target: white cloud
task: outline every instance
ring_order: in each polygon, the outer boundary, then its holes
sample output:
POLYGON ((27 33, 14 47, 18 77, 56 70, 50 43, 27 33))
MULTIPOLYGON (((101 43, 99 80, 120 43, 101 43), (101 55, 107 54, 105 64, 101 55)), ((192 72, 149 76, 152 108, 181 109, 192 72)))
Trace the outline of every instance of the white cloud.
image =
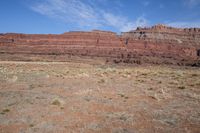
MULTIPOLYGON (((108 0, 56 0, 42 0, 44 1, 38 0, 40 1, 36 3, 31 6, 32 10, 46 16, 53 18, 58 19, 68 24, 72 24, 76 25, 80 29, 87 27, 91 29, 98 28, 105 26, 110 26, 120 31, 128 31, 134 29, 138 26, 145 26, 149 23, 148 22, 144 17, 144 16, 139 17, 138 19, 134 21, 130 21, 129 19, 125 17, 112 12, 109 12, 105 9, 99 7, 98 4, 104 4, 104 5, 108 3, 108 0)), ((118 2, 114 2, 116 7, 117 6, 124 6, 120 2, 122 0, 117 0, 118 2)))
POLYGON ((135 23, 135 26, 138 27, 144 27, 150 24, 147 23, 149 23, 148 20, 143 16, 139 16, 141 17, 138 17, 135 23))
POLYGON ((46 0, 43 2, 37 3, 31 7, 31 9, 43 15, 45 15, 49 17, 56 18, 60 19, 66 22, 76 23, 80 26, 84 25, 87 26, 93 26, 95 27, 99 25, 99 24, 98 20, 97 22, 98 14, 96 14, 92 7, 86 4, 85 4, 78 0, 46 0))
POLYGON ((121 31, 128 31, 136 29, 138 27, 145 27, 149 25, 149 23, 147 19, 143 16, 138 17, 136 20, 137 21, 131 22, 126 23, 123 27, 122 25, 121 31))
POLYGON ((138 27, 143 27, 148 25, 148 21, 144 18, 144 16, 139 17, 135 20, 137 21, 127 21, 129 20, 125 17, 121 16, 115 16, 112 14, 108 13, 104 13, 103 16, 108 25, 112 26, 120 30, 121 31, 126 32, 124 31, 129 31, 137 28, 138 27))

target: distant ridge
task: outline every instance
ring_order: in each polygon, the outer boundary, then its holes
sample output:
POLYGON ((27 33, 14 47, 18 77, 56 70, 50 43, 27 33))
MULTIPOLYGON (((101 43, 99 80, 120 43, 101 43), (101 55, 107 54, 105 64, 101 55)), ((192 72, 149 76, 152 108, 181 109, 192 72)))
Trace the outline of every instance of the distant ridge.
POLYGON ((73 57, 77 56, 83 59, 86 58, 99 58, 103 59, 107 62, 137 64, 147 64, 145 63, 162 64, 189 65, 198 66, 200 58, 200 28, 179 28, 169 27, 162 24, 160 24, 150 27, 145 27, 143 28, 139 27, 135 30, 127 32, 122 32, 120 36, 113 32, 107 31, 96 30, 90 31, 74 31, 66 32, 62 34, 18 34, 14 33, 0 34, 0 60, 34 60, 36 56, 38 61, 48 57, 48 61, 64 61, 69 60, 73 57))

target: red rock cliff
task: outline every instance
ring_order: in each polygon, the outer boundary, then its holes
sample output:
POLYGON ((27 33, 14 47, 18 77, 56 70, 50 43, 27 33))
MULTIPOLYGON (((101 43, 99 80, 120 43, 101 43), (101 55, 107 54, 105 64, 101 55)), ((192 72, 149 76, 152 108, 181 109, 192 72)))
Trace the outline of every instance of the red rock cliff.
POLYGON ((120 35, 110 32, 96 30, 89 32, 67 32, 63 34, 55 35, 57 34, 15 34, 11 33, 5 34, 0 34, 0 56, 4 54, 28 54, 37 55, 41 54, 48 55, 71 55, 85 57, 83 56, 94 57, 99 57, 116 62, 135 63, 141 62, 160 63, 183 63, 181 64, 190 63, 194 63, 199 60, 200 50, 200 29, 196 28, 186 29, 180 29, 169 27, 162 25, 158 25, 148 28, 138 28, 133 31, 123 33, 120 35))

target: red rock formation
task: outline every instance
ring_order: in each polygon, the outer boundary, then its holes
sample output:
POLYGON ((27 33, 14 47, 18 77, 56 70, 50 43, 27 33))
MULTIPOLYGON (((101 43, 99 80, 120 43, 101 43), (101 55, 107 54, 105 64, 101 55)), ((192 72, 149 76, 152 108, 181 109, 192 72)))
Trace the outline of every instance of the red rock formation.
POLYGON ((37 55, 41 54, 46 55, 71 55, 78 56, 101 57, 115 62, 136 63, 144 62, 153 63, 164 63, 177 64, 175 63, 184 64, 192 64, 199 61, 200 50, 200 29, 196 28, 188 29, 180 29, 169 27, 162 25, 157 25, 150 28, 137 28, 137 30, 124 33, 117 35, 116 33, 96 30, 89 32, 67 32, 63 34, 58 35, 54 34, 15 34, 11 33, 5 34, 0 34, 0 59, 2 54, 26 54, 37 55))

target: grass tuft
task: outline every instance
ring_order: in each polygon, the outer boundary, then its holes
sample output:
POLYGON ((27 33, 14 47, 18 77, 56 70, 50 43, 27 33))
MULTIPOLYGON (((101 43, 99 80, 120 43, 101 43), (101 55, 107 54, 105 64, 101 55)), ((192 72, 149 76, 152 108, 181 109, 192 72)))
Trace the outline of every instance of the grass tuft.
POLYGON ((193 73, 195 74, 190 75, 193 77, 198 77, 200 75, 193 73))
POLYGON ((53 99, 52 105, 62 106, 61 105, 61 104, 60 100, 56 99, 54 101, 53 99))
POLYGON ((32 124, 30 124, 29 127, 34 127, 34 125, 32 124))
POLYGON ((1 113, 0 114, 4 115, 5 114, 11 111, 8 109, 3 109, 1 113))
POLYGON ((105 83, 105 80, 103 79, 101 79, 97 82, 100 83, 105 83))
POLYGON ((183 90, 187 88, 184 86, 179 86, 178 89, 179 89, 183 90))
POLYGON ((4 109, 3 112, 6 113, 11 111, 8 109, 4 109))

